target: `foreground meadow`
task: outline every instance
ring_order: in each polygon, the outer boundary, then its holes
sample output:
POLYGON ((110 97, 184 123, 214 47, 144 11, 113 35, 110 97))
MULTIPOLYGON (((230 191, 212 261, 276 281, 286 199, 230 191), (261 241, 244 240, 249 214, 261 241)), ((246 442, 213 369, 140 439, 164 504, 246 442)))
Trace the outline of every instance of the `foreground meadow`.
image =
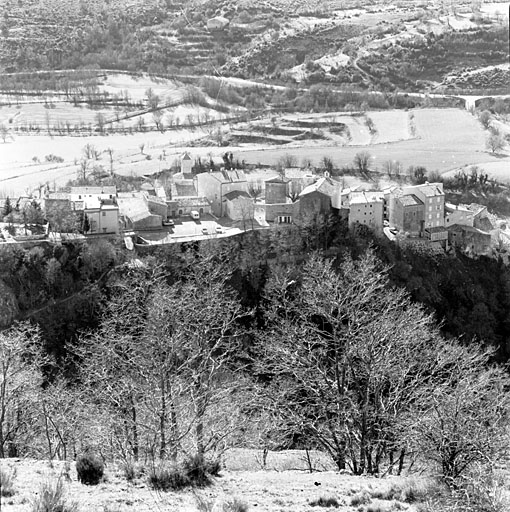
POLYGON ((2 498, 2 512, 28 512, 34 510, 32 505, 42 491, 41 484, 63 480, 66 500, 74 512, 97 511, 106 512, 199 511, 210 510, 240 512, 244 510, 289 512, 319 510, 326 506, 343 511, 393 511, 397 510, 424 511, 438 486, 431 478, 410 476, 378 478, 353 476, 347 473, 341 474, 333 470, 332 465, 318 454, 312 454, 312 463, 318 471, 307 472, 304 452, 292 451, 269 454, 265 471, 261 465, 261 452, 249 450, 233 450, 224 461, 225 468, 220 476, 215 478, 211 486, 175 492, 157 492, 148 487, 146 477, 141 476, 128 483, 121 465, 107 465, 105 481, 96 486, 86 486, 78 482, 74 463, 54 462, 24 459, 4 459, 1 466, 3 470, 15 470, 14 495, 2 498))

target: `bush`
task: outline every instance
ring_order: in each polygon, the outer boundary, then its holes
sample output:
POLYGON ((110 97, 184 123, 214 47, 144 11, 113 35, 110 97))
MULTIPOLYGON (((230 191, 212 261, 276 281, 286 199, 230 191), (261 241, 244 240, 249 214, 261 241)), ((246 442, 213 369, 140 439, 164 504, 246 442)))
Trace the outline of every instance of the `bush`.
POLYGON ((310 502, 310 506, 314 507, 317 506, 329 508, 329 507, 338 508, 340 505, 338 501, 335 497, 331 496, 332 497, 324 497, 322 496, 316 500, 314 500, 310 502))
POLYGON ((238 498, 234 497, 227 500, 223 503, 222 512, 247 512, 249 508, 247 504, 238 498))
POLYGON ((408 503, 414 503, 423 501, 432 495, 440 492, 440 484, 432 480, 422 479, 424 480, 413 479, 399 483, 393 483, 388 489, 381 491, 371 492, 372 498, 377 498, 383 500, 396 500, 408 503))
POLYGON ((8 470, 0 467, 0 496, 5 497, 10 497, 15 494, 14 485, 14 479, 16 475, 16 469, 8 470))
POLYGON ((85 485, 95 485, 99 484, 104 474, 104 465, 101 459, 96 455, 91 453, 87 453, 78 458, 76 464, 76 468, 78 476, 78 480, 85 485))
POLYGON ((181 466, 175 465, 167 465, 163 464, 153 467, 150 472, 148 478, 149 486, 154 489, 162 491, 175 490, 179 490, 189 486, 200 487, 204 487, 210 485, 212 476, 218 476, 221 469, 221 464, 218 460, 208 461, 202 456, 196 455, 185 460, 181 466))
POLYGON ((31 512, 77 512, 78 508, 77 503, 73 502, 68 502, 65 495, 65 490, 62 478, 60 476, 56 482, 46 481, 41 486, 38 494, 32 503, 31 512))
POLYGON ((351 506, 356 507, 356 506, 365 505, 371 502, 371 497, 369 493, 365 491, 361 492, 363 493, 359 493, 351 497, 351 506))
POLYGON ((121 468, 125 477, 128 482, 131 482, 136 479, 141 477, 144 472, 144 466, 132 461, 128 461, 123 464, 121 468))
POLYGON ((208 471, 208 463, 203 456, 199 455, 194 455, 184 461, 183 466, 185 472, 187 476, 193 485, 200 487, 206 486, 210 484, 210 474, 208 471))
POLYGON ((193 484, 186 473, 183 469, 176 466, 171 466, 159 465, 161 466, 156 466, 151 469, 148 476, 148 483, 151 488, 158 491, 180 490, 193 484))

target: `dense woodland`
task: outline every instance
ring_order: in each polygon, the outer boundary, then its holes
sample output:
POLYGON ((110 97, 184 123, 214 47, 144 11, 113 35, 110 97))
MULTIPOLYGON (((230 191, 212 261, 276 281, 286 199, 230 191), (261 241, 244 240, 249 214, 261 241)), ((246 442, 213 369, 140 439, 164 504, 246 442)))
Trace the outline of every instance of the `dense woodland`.
POLYGON ((212 454, 231 446, 320 448, 330 454, 340 469, 347 464, 355 473, 377 473, 408 464, 407 451, 441 462, 446 477, 457 477, 462 465, 455 455, 450 463, 419 435, 424 423, 408 423, 410 411, 425 410, 424 394, 446 389, 466 394, 466 405, 486 394, 505 373, 479 375, 489 361, 507 363, 510 356, 510 270, 500 261, 404 250, 365 231, 352 234, 339 217, 310 218, 289 228, 249 232, 239 237, 209 243, 167 247, 134 258, 115 241, 104 240, 9 248, 0 251, 2 314, 2 361, 26 365, 22 371, 39 375, 19 382, 13 404, 36 398, 47 407, 40 417, 16 416, 14 405, 2 421, 2 455, 68 457, 88 447, 102 447, 105 458, 178 458, 184 453, 212 454), (340 371, 350 371, 343 376, 341 394, 320 387, 321 372, 340 371), (469 396, 472 381, 450 381, 454 366, 481 385, 477 398, 469 396), (388 403, 363 403, 363 394, 377 391, 388 403), (409 396, 393 395, 411 377, 409 396), (341 402, 343 413, 338 417, 319 407, 338 407, 341 402), (34 390, 30 398, 23 394, 25 385, 34 390), (28 442, 29 432, 35 428, 34 442, 28 442), (395 407, 392 419, 384 410, 395 407), (401 428, 418 436, 403 436, 401 428), (64 403, 67 395, 77 406, 64 403), (373 378, 359 380, 367 371, 373 378))
MULTIPOLYGON (((488 258, 471 259, 460 254, 439 256, 408 248, 402 249, 383 238, 374 237, 368 230, 354 234, 349 231, 344 221, 334 216, 309 220, 288 228, 253 232, 215 243, 229 251, 232 274, 231 283, 245 307, 259 307, 269 268, 277 263, 298 267, 311 251, 325 251, 329 254, 347 253, 356 258, 371 246, 382 262, 390 266, 388 275, 392 284, 407 289, 414 301, 422 304, 435 315, 444 335, 459 336, 467 343, 477 339, 497 349, 497 360, 507 362, 510 356, 510 271, 500 260, 488 258)), ((2 324, 5 328, 16 319, 30 319, 39 325, 50 353, 62 357, 66 355, 66 345, 77 337, 80 331, 93 329, 97 326, 109 294, 109 278, 127 265, 130 257, 115 241, 97 240, 86 242, 67 242, 61 245, 43 244, 30 248, 4 246, 0 254, 0 275, 2 290, 2 324)), ((176 280, 182 250, 171 246, 147 257, 158 262, 176 280)))

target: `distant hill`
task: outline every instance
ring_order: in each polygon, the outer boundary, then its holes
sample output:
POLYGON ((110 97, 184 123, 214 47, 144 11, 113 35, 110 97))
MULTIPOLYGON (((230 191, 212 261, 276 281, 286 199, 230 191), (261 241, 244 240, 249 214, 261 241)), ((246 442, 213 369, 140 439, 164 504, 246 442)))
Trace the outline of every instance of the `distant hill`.
MULTIPOLYGON (((280 0, 239 1, 227 0, 110 0, 6 0, 4 4, 4 15, 0 23, 0 73, 38 70, 91 68, 143 71, 156 74, 210 74, 269 80, 277 82, 327 83, 364 89, 392 90, 396 87, 418 90, 452 83, 451 75, 469 68, 501 64, 507 61, 508 34, 500 28, 506 21, 505 4, 499 9, 482 5, 479 11, 472 1, 445 2, 433 7, 418 0, 397 3, 384 0, 365 2, 360 1, 280 0), (229 23, 215 24, 210 20, 222 17, 229 23), (458 52, 467 45, 469 51, 458 52), (437 59, 445 64, 438 68, 437 59)), ((463 88, 470 88, 464 77, 458 84, 463 88)))

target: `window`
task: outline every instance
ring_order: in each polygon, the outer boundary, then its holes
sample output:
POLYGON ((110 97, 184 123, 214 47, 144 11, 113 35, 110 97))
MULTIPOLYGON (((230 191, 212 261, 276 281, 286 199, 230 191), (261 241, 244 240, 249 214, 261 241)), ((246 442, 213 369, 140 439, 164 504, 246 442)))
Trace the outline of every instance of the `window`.
POLYGON ((430 213, 428 216, 429 221, 430 220, 432 219, 432 215, 430 213))
POLYGON ((104 217, 106 216, 106 212, 104 210, 102 213, 103 218, 104 217))
POLYGON ((439 219, 440 217, 440 213, 437 213, 436 218, 439 219))
POLYGON ((103 233, 106 233, 107 229, 108 228, 103 227, 105 228, 101 228, 103 229, 103 233))

